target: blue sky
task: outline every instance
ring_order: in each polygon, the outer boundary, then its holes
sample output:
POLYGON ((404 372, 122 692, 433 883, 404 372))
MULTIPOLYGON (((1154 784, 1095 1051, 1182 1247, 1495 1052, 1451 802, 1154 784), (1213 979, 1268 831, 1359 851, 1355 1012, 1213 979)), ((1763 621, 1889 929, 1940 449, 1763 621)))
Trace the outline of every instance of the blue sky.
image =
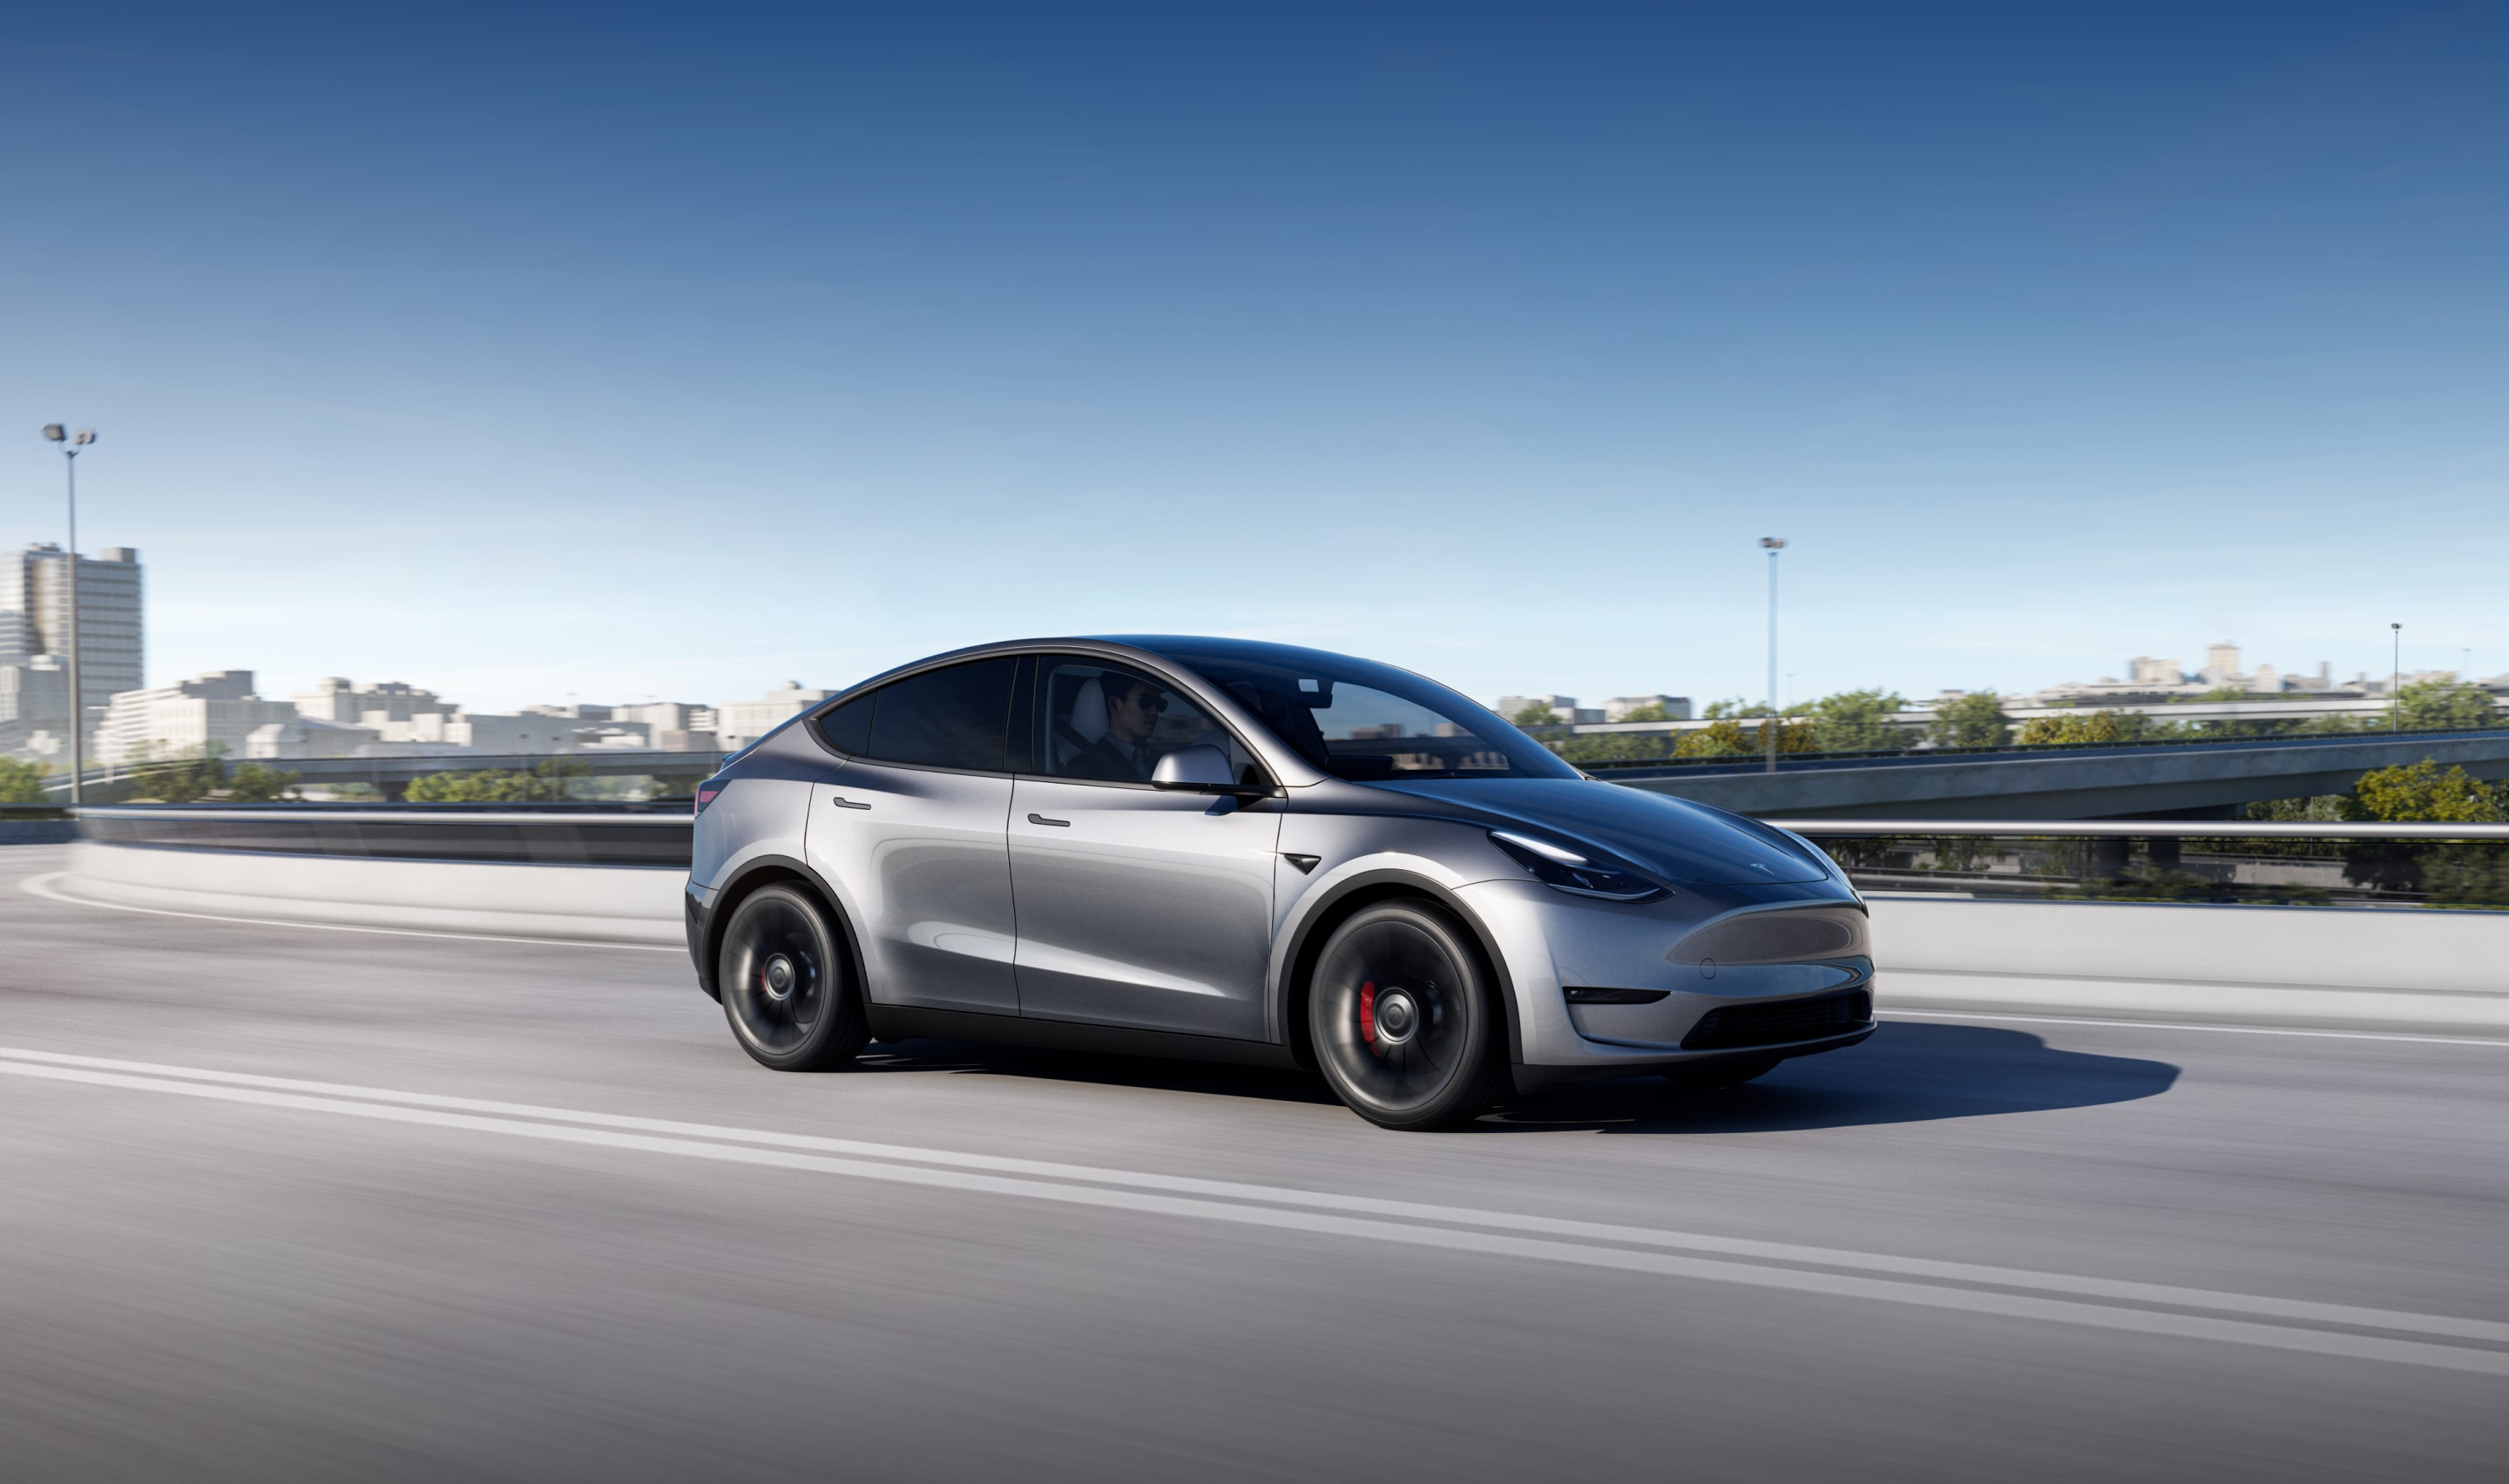
POLYGON ((1765 533, 1788 537, 1783 665, 1798 695, 1855 686, 2035 687, 2232 638, 2276 666, 2384 671, 2389 621, 2407 623, 2407 665, 2509 671, 2509 10, 2484 5, 1948 8, 1851 6, 687 9, 77 8, 0 38, 0 542, 58 538, 59 462, 34 434, 55 418, 103 430, 84 468, 86 543, 138 545, 151 570, 151 679, 247 666, 277 694, 325 673, 428 684, 479 710, 550 700, 731 699, 788 678, 831 686, 940 648, 1021 634, 1172 630, 1282 638, 1405 663, 1472 691, 1759 693, 1765 533))

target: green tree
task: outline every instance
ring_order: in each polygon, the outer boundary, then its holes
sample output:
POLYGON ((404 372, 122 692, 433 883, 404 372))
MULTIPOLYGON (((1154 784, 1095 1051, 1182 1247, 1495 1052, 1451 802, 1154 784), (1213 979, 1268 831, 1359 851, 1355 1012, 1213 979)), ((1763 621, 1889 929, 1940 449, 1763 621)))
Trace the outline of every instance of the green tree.
POLYGON ((1756 745, 1739 723, 1729 718, 1718 717, 1708 726, 1681 733, 1674 744, 1674 756, 1680 758, 1697 758, 1738 755, 1753 751, 1756 745))
POLYGON ((566 780, 590 774, 590 764, 572 760, 550 759, 528 770, 482 769, 423 775, 411 781, 405 797, 411 802, 517 802, 561 800, 567 797, 566 780))
POLYGON ((0 804, 40 804, 52 801, 43 787, 42 781, 48 770, 47 765, 41 761, 0 758, 0 804))
POLYGON ((1518 726, 1546 725, 1554 723, 1555 720, 1551 706, 1546 703, 1537 702, 1523 706, 1508 719, 1518 726))
POLYGON ((2023 723, 2017 739, 2024 746, 2109 743, 2132 740, 2139 727, 2135 724, 2146 720, 2139 714, 2100 710, 2074 716, 2034 718, 2023 723))
POLYGON ((1621 718, 1622 722, 1638 723, 1659 723, 1676 720, 1667 713, 1662 702, 1656 702, 1631 710, 1621 718))
POLYGON ((131 777, 131 798, 139 800, 174 803, 198 802, 225 787, 226 776, 218 746, 212 744, 194 752, 152 757, 133 767, 131 777))
MULTIPOLYGON (((2432 905, 2494 908, 2509 904, 2509 865, 2490 845, 2470 842, 2357 841, 2346 848, 2345 876, 2351 882, 2396 893, 2420 894, 2432 905)), ((2348 818, 2385 821, 2480 824, 2509 822, 2509 786, 2486 784, 2453 765, 2443 773, 2432 759, 2420 762, 2366 772, 2344 801, 2348 818)))
POLYGON ((2006 745, 2012 738, 2012 727, 1997 694, 1991 689, 1968 693, 1938 707, 1929 736, 1936 745, 1954 747, 1990 747, 2006 745))
POLYGON ((276 769, 257 762, 246 762, 236 767, 227 780, 226 798, 233 802, 275 802, 291 798, 300 775, 276 769))
POLYGON ((1906 706, 1903 696, 1876 687, 1835 693, 1813 702, 1806 708, 1811 714, 1812 746, 1822 752, 1875 751, 1902 746, 1911 739, 1889 719, 1906 706))
POLYGON ((1682 733, 1673 750, 1674 757, 1762 756, 1767 745, 1762 726, 1776 726, 1777 751, 1787 754, 1818 751, 1816 727, 1800 722, 1790 723, 1782 719, 1763 723, 1761 726, 1746 727, 1733 718, 1720 718, 1711 725, 1682 733))
POLYGON ((1666 736, 1651 733, 1603 733, 1566 738, 1549 744, 1552 750, 1565 760, 1573 762, 1619 761, 1660 760, 1671 755, 1666 736))
POLYGON ((2389 822, 2494 823, 2509 822, 2509 790, 2472 778, 2458 765, 2441 772, 2433 759, 2364 773, 2354 791, 2360 818, 2389 822))
POLYGON ((2114 743, 2187 738, 2198 734, 2186 723, 2160 722, 2142 712, 2098 710, 2071 716, 2035 718, 2023 724, 2017 740, 2024 745, 2114 743))
POLYGON ((2356 801, 2351 795, 2331 795, 2253 801, 2244 805, 2244 816, 2247 820, 2289 823, 2324 823, 2340 822, 2354 817, 2352 811, 2356 801))
POLYGON ((2450 680, 2435 680, 2404 685, 2397 693, 2396 719, 2403 729, 2471 729, 2501 725, 2501 721, 2492 695, 2482 686, 2450 680))
POLYGON ((411 781, 404 795, 408 802, 419 803, 482 802, 520 801, 529 775, 496 768, 419 775, 411 781))

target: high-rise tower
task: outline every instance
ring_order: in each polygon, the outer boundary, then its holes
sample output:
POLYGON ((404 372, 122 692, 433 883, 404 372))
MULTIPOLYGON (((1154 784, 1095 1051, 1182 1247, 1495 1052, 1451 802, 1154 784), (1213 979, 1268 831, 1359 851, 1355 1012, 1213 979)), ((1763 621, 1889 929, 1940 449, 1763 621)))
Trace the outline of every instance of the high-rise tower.
MULTIPOLYGON (((78 563, 79 650, 82 697, 90 708, 102 708, 113 693, 141 688, 144 684, 143 570, 134 548, 107 547, 93 556, 82 556, 78 563)), ((65 657, 69 649, 66 557, 57 544, 40 543, 21 552, 18 605, 27 631, 23 641, 32 651, 65 657)))

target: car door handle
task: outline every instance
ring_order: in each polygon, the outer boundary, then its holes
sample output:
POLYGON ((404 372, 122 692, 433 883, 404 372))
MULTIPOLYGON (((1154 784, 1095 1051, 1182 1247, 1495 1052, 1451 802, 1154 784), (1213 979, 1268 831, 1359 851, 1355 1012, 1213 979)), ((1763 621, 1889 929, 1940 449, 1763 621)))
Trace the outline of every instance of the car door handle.
POLYGON ((836 807, 860 810, 867 810, 872 807, 871 803, 854 801, 838 797, 831 796, 830 800, 831 804, 836 807))
POLYGON ((1068 820, 1049 818, 1031 811, 1028 816, 1029 822, 1035 825, 1068 828, 1070 824, 1068 820))

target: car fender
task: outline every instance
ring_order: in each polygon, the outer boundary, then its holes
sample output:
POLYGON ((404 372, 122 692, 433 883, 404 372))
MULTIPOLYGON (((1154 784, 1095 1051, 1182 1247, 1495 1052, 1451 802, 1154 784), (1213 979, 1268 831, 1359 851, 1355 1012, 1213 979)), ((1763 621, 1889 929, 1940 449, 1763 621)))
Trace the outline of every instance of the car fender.
POLYGON ((1302 1049, 1302 1035, 1292 1015, 1292 992, 1305 963, 1322 946, 1324 930, 1338 918, 1337 909, 1357 897, 1392 889, 1424 896, 1438 903, 1472 932, 1497 979, 1506 1026, 1511 1063, 1523 1059, 1514 975, 1496 937, 1460 893, 1479 876, 1452 868, 1432 857, 1398 851, 1381 851, 1352 859, 1312 879, 1286 909, 1276 938, 1267 979, 1267 1021, 1273 1041, 1302 1049))
POLYGON ((843 944, 855 982, 869 1002, 871 998, 864 958, 856 935, 857 912, 854 905, 822 874, 798 856, 770 850, 744 853, 735 866, 727 868, 720 886, 709 890, 700 907, 693 891, 691 941, 702 988, 720 1002, 720 986, 716 982, 715 962, 719 955, 724 906, 745 896, 755 884, 771 879, 800 879, 834 909, 834 926, 843 944))

